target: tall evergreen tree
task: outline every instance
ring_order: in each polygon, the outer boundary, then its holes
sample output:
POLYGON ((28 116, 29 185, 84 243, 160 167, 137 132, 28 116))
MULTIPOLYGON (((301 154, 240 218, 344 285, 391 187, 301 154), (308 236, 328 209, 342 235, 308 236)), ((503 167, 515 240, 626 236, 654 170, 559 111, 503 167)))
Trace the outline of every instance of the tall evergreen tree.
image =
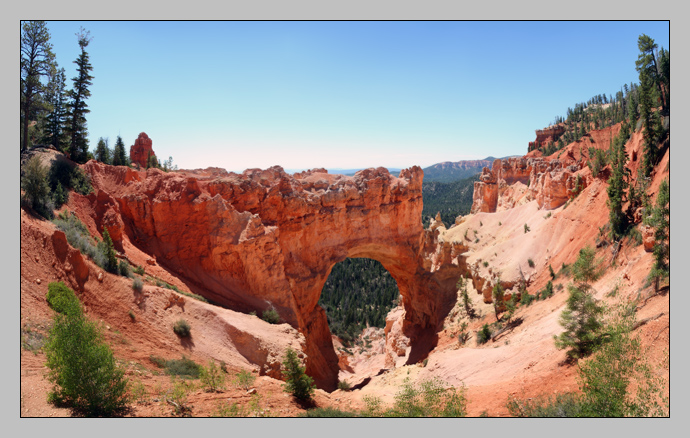
POLYGON ((44 89, 40 77, 48 77, 55 69, 54 56, 50 42, 50 35, 44 21, 27 21, 22 23, 21 45, 20 50, 20 110, 21 128, 21 151, 27 150, 29 143, 29 126, 32 119, 36 120, 36 115, 42 108, 40 96, 44 89))
POLYGON ((94 158, 98 161, 102 162, 106 164, 111 164, 111 152, 108 146, 108 139, 104 139, 100 137, 94 154, 94 158))
POLYGON ((77 35, 81 52, 78 58, 73 62, 77 64, 77 76, 72 79, 74 83, 74 88, 67 93, 70 99, 68 103, 68 125, 67 129, 69 136, 69 152, 72 159, 77 162, 86 162, 88 155, 88 144, 86 119, 86 115, 90 112, 86 100, 91 94, 88 88, 92 83, 93 76, 89 75, 92 67, 89 61, 89 56, 85 49, 91 41, 90 33, 82 28, 77 35))
POLYGON ((628 178, 629 170, 626 166, 628 158, 625 148, 625 144, 628 138, 628 129, 624 123, 619 134, 612 142, 609 153, 612 167, 612 172, 608 182, 607 194, 608 194, 609 217, 611 226, 611 239, 618 240, 624 235, 627 225, 627 221, 622 208, 625 193, 628 187, 628 178))
POLYGON ((640 118, 642 122, 644 130, 644 150, 642 167, 644 176, 648 178, 657 160, 657 135, 656 130, 657 124, 655 121, 658 115, 653 109, 652 96, 653 91, 652 86, 652 81, 649 75, 646 71, 641 71, 640 74, 639 100, 640 104, 640 118))
POLYGON ((47 86, 46 101, 52 109, 46 117, 46 127, 43 141, 54 146, 59 150, 64 150, 66 143, 66 139, 64 131, 66 120, 66 79, 64 67, 59 70, 57 70, 51 76, 47 86))
POLYGON ((115 146, 113 151, 112 162, 113 165, 128 165, 129 161, 126 154, 124 142, 119 134, 117 137, 115 146))
POLYGON ((649 278, 654 282, 655 293, 659 288, 659 279, 669 277, 670 242, 669 238, 670 222, 670 188, 667 180, 663 180, 660 186, 656 201, 656 205, 652 210, 652 215, 646 221, 647 224, 652 226, 656 229, 654 235, 655 243, 653 250, 654 262, 649 278))
MULTIPOLYGON (((667 109, 668 107, 665 101, 665 97, 662 91, 659 70, 655 55, 655 51, 658 47, 652 38, 644 34, 641 34, 638 39, 638 47, 640 53, 636 62, 636 68, 640 75, 644 72, 647 74, 651 82, 651 86, 658 92, 658 98, 660 99, 662 108, 662 114, 667 114, 667 109)), ((652 102, 655 107, 657 102, 652 102)))

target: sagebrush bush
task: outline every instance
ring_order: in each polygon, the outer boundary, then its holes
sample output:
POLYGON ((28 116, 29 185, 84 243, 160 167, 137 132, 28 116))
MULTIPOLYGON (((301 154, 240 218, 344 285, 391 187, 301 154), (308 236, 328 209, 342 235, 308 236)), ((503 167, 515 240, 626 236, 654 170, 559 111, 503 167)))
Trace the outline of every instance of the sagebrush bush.
POLYGON ((135 292, 140 293, 142 292, 144 284, 140 277, 135 277, 132 284, 132 288, 135 292))
POLYGON ((183 319, 180 319, 174 323, 173 328, 174 333, 181 337, 187 337, 191 336, 191 327, 187 321, 183 319))

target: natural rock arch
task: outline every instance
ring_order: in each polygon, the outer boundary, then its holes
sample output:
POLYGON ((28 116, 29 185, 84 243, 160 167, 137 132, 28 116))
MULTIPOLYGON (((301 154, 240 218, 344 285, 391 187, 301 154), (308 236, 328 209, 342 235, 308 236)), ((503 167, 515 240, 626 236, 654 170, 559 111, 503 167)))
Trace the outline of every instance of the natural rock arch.
POLYGON ((239 175, 215 169, 166 174, 157 169, 142 171, 109 166, 92 161, 85 165, 96 190, 89 198, 93 204, 108 204, 109 209, 96 209, 96 222, 123 231, 118 234, 156 257, 157 262, 199 287, 198 292, 218 303, 241 310, 263 311, 271 305, 277 309, 282 319, 300 330, 306 337, 307 371, 323 389, 332 390, 337 386, 338 360, 333 347, 325 313, 317 304, 324 284, 334 265, 348 257, 365 257, 380 261, 397 282, 405 310, 403 329, 412 346, 409 361, 421 360, 435 345, 436 331, 456 300, 455 282, 465 267, 461 255, 467 248, 437 242, 437 230, 424 230, 421 224, 423 171, 418 167, 403 170, 397 178, 383 168, 362 170, 353 177, 329 174, 322 169, 288 175, 279 167, 248 170, 239 175))

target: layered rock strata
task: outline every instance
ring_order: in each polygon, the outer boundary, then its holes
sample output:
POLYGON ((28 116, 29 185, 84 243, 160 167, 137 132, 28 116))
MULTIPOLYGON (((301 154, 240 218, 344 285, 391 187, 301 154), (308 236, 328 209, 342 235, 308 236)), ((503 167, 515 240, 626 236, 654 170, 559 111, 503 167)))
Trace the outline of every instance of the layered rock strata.
POLYGON ((96 194, 84 199, 104 207, 92 209, 97 213, 96 223, 117 229, 116 238, 128 240, 155 258, 157 262, 198 287, 197 291, 213 302, 239 310, 261 312, 273 306, 283 320, 302 332, 306 337, 307 371, 323 389, 332 390, 337 385, 338 359, 334 351, 325 313, 317 304, 322 288, 333 266, 348 257, 367 257, 380 261, 397 282, 405 311, 403 330, 411 345, 408 362, 422 360, 434 346, 436 333, 456 298, 455 282, 464 268, 461 248, 437 244, 438 231, 424 230, 421 224, 423 171, 418 167, 403 170, 397 178, 383 168, 362 170, 352 177, 330 174, 320 169, 289 175, 279 167, 247 170, 241 175, 221 172, 165 173, 157 169, 138 171, 89 161, 84 167, 91 178, 96 194))

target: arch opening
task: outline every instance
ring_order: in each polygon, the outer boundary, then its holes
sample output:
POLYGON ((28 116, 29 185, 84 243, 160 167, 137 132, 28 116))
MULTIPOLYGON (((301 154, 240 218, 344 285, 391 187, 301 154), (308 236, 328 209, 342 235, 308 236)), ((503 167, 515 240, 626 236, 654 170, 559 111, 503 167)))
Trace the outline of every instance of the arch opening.
POLYGON ((339 338, 345 348, 352 347, 356 340, 363 330, 369 327, 384 328, 389 311, 399 303, 399 291, 396 281, 380 262, 374 259, 361 257, 359 258, 348 258, 334 265, 322 289, 318 304, 325 310, 329 328, 331 333, 339 338))

